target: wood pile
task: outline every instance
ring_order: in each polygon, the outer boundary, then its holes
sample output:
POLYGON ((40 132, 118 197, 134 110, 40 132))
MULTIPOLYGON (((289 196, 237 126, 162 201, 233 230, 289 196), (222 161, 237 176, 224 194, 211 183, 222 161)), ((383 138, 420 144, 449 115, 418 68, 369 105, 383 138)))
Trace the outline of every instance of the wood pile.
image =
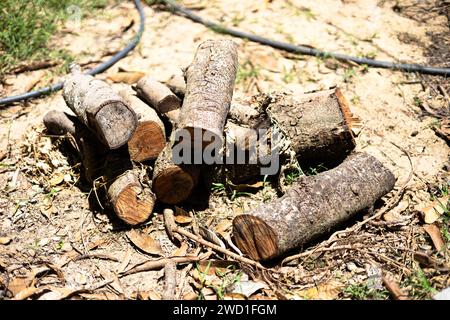
POLYGON ((393 174, 376 159, 368 154, 354 152, 355 142, 352 127, 355 120, 341 91, 337 88, 303 94, 279 92, 259 94, 238 103, 232 100, 238 64, 237 44, 229 40, 208 40, 199 45, 193 61, 184 72, 184 77, 174 76, 164 84, 149 77, 142 78, 132 87, 125 85, 119 90, 114 90, 107 83, 82 73, 75 64, 71 69, 71 74, 65 81, 63 95, 65 102, 74 115, 51 110, 43 119, 49 134, 70 136, 74 148, 81 160, 85 180, 93 187, 100 180, 105 189, 107 204, 122 221, 132 226, 145 222, 153 212, 156 202, 168 207, 190 200, 203 180, 206 184, 216 181, 239 183, 263 178, 261 169, 277 156, 275 175, 281 175, 280 169, 289 162, 326 163, 334 168, 312 176, 303 176, 291 185, 283 196, 236 217, 233 222, 233 238, 240 250, 254 260, 268 260, 279 256, 329 232, 373 204, 393 188, 395 180, 393 174), (211 164, 201 156, 211 150, 213 159, 219 160, 211 164), (238 161, 238 155, 244 155, 244 161, 238 161), (175 157, 176 151, 182 150, 182 155, 175 157))

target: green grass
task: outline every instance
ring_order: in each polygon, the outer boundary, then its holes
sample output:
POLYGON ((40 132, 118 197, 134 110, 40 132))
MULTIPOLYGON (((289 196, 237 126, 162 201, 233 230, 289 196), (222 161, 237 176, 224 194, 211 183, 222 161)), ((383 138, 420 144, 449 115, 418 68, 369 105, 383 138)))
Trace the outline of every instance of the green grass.
POLYGON ((241 64, 240 63, 237 73, 236 79, 236 83, 244 83, 248 80, 252 78, 257 78, 259 75, 259 68, 255 66, 248 60, 241 64))
POLYGON ((388 298, 389 294, 384 288, 380 289, 374 288, 371 284, 370 280, 366 281, 366 282, 358 284, 354 284, 350 285, 343 290, 344 294, 349 297, 356 300, 384 300, 388 298))
POLYGON ((430 299, 433 295, 437 293, 437 290, 433 288, 430 282, 427 278, 424 272, 421 268, 418 268, 414 274, 406 281, 411 288, 410 295, 418 299, 430 299))
POLYGON ((108 2, 108 0, 2 0, 0 3, 0 75, 11 71, 13 67, 19 63, 37 60, 57 60, 61 61, 63 65, 62 69, 65 70, 70 62, 73 58, 62 48, 49 48, 48 44, 50 39, 58 30, 62 23, 75 13, 68 9, 72 5, 78 6, 80 9, 81 18, 87 14, 91 14, 94 9, 104 7, 108 2))

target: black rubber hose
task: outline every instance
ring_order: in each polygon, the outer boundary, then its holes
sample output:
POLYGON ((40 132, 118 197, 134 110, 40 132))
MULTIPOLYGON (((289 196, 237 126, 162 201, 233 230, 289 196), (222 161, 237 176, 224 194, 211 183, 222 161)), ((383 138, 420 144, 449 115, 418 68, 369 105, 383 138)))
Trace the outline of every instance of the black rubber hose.
MULTIPOLYGON (((142 4, 140 0, 134 0, 135 6, 139 13, 140 19, 139 27, 138 31, 129 44, 119 52, 113 56, 113 57, 106 61, 87 71, 86 74, 94 75, 103 72, 108 69, 116 63, 123 58, 131 51, 136 47, 140 40, 144 31, 145 25, 145 16, 142 4)), ((39 97, 62 89, 63 85, 63 81, 50 86, 26 93, 14 96, 4 98, 0 99, 0 106, 10 104, 12 103, 39 97)))
POLYGON ((229 28, 209 20, 205 19, 191 11, 179 5, 171 0, 160 0, 160 2, 165 4, 175 12, 179 13, 193 21, 201 24, 217 32, 230 35, 236 37, 245 39, 265 45, 278 49, 293 53, 302 54, 326 58, 334 58, 338 60, 349 61, 373 67, 391 69, 409 72, 415 72, 434 75, 449 76, 450 74, 450 68, 433 67, 415 64, 410 64, 396 63, 346 55, 338 53, 324 51, 303 46, 294 45, 287 43, 270 39, 257 35, 229 28))

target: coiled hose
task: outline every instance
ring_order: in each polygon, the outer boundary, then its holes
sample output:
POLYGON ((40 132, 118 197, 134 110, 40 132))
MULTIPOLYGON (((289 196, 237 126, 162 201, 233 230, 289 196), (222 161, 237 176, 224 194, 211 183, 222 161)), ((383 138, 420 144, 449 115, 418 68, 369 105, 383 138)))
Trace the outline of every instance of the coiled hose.
POLYGON ((248 40, 292 53, 309 55, 318 57, 329 58, 334 58, 338 60, 349 61, 373 67, 391 69, 409 72, 415 72, 434 75, 449 76, 450 74, 450 68, 431 67, 415 64, 410 64, 396 63, 352 56, 333 52, 329 52, 303 46, 295 45, 279 41, 273 40, 257 35, 229 28, 212 21, 205 19, 191 11, 179 5, 171 0, 160 0, 160 2, 165 4, 175 12, 180 14, 193 21, 201 24, 213 30, 221 33, 248 40))
MULTIPOLYGON (((108 60, 87 71, 86 74, 95 75, 103 72, 108 69, 124 57, 137 46, 141 38, 145 28, 145 16, 142 4, 140 0, 134 0, 135 7, 139 13, 140 20, 139 25, 138 31, 128 45, 108 60)), ((9 104, 33 98, 37 98, 51 93, 57 91, 61 90, 63 87, 63 82, 58 82, 56 84, 26 93, 8 97, 0 99, 0 106, 9 104)))
MULTIPOLYGON (((426 74, 445 76, 450 76, 450 68, 433 67, 416 64, 411 64, 397 63, 352 56, 339 53, 325 51, 269 39, 261 36, 238 30, 228 28, 210 20, 205 19, 171 0, 159 0, 175 13, 177 13, 193 21, 201 24, 217 32, 248 40, 292 53, 309 55, 318 57, 329 58, 333 58, 344 61, 351 61, 358 64, 366 65, 371 67, 384 68, 408 72, 416 72, 426 74)), ((105 71, 133 50, 139 42, 144 31, 145 17, 143 10, 142 4, 140 0, 134 0, 135 6, 139 13, 140 19, 139 31, 128 45, 109 60, 86 72, 87 74, 94 75, 105 71)), ((63 86, 63 82, 59 82, 49 87, 14 96, 4 98, 0 99, 0 106, 38 97, 60 90, 63 86)))

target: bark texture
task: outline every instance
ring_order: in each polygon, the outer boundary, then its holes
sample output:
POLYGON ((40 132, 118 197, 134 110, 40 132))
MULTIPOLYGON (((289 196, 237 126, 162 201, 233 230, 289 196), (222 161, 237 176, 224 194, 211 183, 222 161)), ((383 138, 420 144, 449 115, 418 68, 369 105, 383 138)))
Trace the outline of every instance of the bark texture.
POLYGON ((146 104, 136 96, 131 88, 127 87, 120 90, 119 93, 137 115, 137 127, 131 138, 128 142, 128 149, 130 157, 133 160, 139 162, 156 159, 159 154, 165 146, 166 140, 165 129, 163 123, 157 114, 156 111, 146 104))
POLYGON ((291 142, 291 146, 301 161, 307 161, 318 162, 323 161, 327 162, 341 160, 355 148, 355 142, 351 128, 352 116, 347 103, 344 97, 338 88, 334 89, 299 95, 293 95, 281 93, 271 95, 266 111, 272 122, 276 124, 291 142))
POLYGON ((137 123, 136 115, 122 98, 116 93, 112 89, 108 84, 89 75, 81 74, 77 68, 72 68, 72 74, 64 81, 63 96, 70 109, 76 114, 80 121, 93 131, 99 139, 110 149, 116 149, 125 144, 131 137, 136 127, 137 123))
POLYGON ((270 203, 263 204, 250 212, 236 217, 233 222, 233 236, 238 247, 253 259, 258 260, 265 260, 273 258, 298 247, 320 236, 328 233, 338 225, 346 221, 357 213, 372 206, 376 200, 388 193, 394 187, 395 177, 383 164, 373 157, 364 153, 357 153, 350 156, 340 165, 333 169, 314 176, 304 176, 289 189, 284 196, 270 203))
POLYGON ((194 140, 194 130, 199 129, 203 133, 207 132, 212 137, 203 137, 202 145, 206 146, 214 140, 218 142, 222 140, 223 130, 232 98, 238 63, 237 54, 237 44, 230 40, 207 40, 201 44, 198 48, 193 61, 186 71, 186 91, 181 111, 178 129, 186 129, 191 132, 191 139, 194 140))
POLYGON ((134 88, 139 96, 143 98, 146 101, 162 115, 168 119, 173 123, 177 123, 179 118, 181 104, 181 100, 165 85, 157 81, 150 77, 144 77, 139 80, 135 88, 134 88))
POLYGON ((75 142, 74 147, 77 151, 80 157, 82 164, 85 179, 90 185, 97 177, 101 176, 102 168, 108 152, 107 147, 102 144, 91 131, 90 131, 74 117, 66 114, 67 113, 52 110, 45 115, 43 121, 47 129, 51 134, 58 135, 71 135, 75 142))
POLYGON ((179 74, 175 74, 177 75, 172 75, 164 84, 169 87, 170 90, 174 93, 182 100, 184 99, 186 88, 186 82, 184 76, 179 74))

